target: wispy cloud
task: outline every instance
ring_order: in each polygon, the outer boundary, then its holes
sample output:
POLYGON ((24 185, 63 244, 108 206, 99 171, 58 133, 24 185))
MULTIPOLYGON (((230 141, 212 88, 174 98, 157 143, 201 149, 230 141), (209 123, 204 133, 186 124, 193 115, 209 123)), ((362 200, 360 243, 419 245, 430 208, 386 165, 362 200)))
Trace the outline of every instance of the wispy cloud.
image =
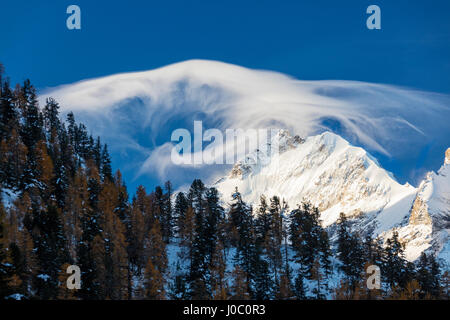
POLYGON ((282 127, 289 129, 302 136, 307 136, 331 128, 355 144, 361 145, 370 151, 405 162, 414 161, 415 151, 432 141, 437 149, 450 145, 450 97, 446 95, 419 91, 395 86, 352 81, 301 81, 279 73, 247 69, 233 65, 211 61, 192 60, 145 72, 120 74, 97 79, 88 80, 47 90, 40 95, 42 101, 49 96, 56 98, 66 111, 72 111, 96 133, 105 136, 115 150, 133 149, 143 154, 146 159, 142 161, 138 174, 149 174, 168 175, 173 168, 168 151, 171 147, 169 131, 175 129, 177 125, 186 125, 200 119, 207 124, 223 130, 227 128, 249 128, 282 127))

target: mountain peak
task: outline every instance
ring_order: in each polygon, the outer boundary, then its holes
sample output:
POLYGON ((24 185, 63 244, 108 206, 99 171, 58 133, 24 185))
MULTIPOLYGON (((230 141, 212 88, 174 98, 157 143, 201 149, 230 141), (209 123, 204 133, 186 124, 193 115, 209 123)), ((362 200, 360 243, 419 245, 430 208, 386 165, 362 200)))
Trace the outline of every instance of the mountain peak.
MULTIPOLYGON (((384 239, 391 237, 393 232, 397 231, 401 240, 405 245, 405 253, 408 260, 415 261, 424 250, 431 250, 440 256, 450 253, 443 249, 450 236, 449 213, 448 205, 450 198, 448 191, 450 187, 450 167, 445 165, 437 173, 431 172, 417 189, 408 184, 400 185, 391 174, 382 168, 374 157, 361 148, 353 146, 340 136, 328 131, 315 136, 311 136, 304 140, 296 136, 292 136, 287 130, 280 130, 271 141, 270 146, 279 144, 280 152, 274 155, 268 156, 258 150, 236 164, 230 174, 217 182, 216 187, 226 200, 238 188, 244 200, 255 206, 259 205, 259 199, 263 195, 269 198, 279 196, 293 209, 303 201, 308 201, 319 209, 323 226, 333 229, 342 211, 362 236, 367 234, 384 239)), ((446 153, 446 164, 449 164, 450 148, 446 153)))
POLYGON ((245 158, 238 161, 236 163, 233 167, 229 175, 230 178, 237 178, 242 179, 251 173, 255 174, 262 167, 270 163, 271 159, 271 154, 274 148, 278 149, 274 153, 281 154, 295 148, 300 144, 304 143, 305 140, 298 135, 292 136, 288 130, 284 129, 279 129, 273 136, 269 137, 270 141, 263 143, 254 151, 245 156, 245 158))
POLYGON ((401 185, 392 178, 390 174, 379 166, 375 158, 361 148, 353 146, 340 136, 328 131, 315 136, 309 137, 305 140, 299 138, 298 143, 288 144, 296 139, 287 132, 281 130, 276 137, 280 142, 280 146, 286 146, 283 151, 271 157, 263 157, 258 153, 254 153, 238 163, 227 177, 220 179, 216 186, 226 199, 238 187, 244 200, 257 205, 261 195, 269 197, 276 196, 284 197, 292 209, 303 201, 309 201, 319 208, 324 226, 330 226, 336 222, 342 211, 349 217, 358 217, 365 213, 369 213, 370 218, 364 222, 364 228, 381 232, 401 223, 408 215, 417 190, 409 185, 401 185), (255 154, 261 162, 254 163, 255 154), (372 213, 378 213, 376 222, 372 213))

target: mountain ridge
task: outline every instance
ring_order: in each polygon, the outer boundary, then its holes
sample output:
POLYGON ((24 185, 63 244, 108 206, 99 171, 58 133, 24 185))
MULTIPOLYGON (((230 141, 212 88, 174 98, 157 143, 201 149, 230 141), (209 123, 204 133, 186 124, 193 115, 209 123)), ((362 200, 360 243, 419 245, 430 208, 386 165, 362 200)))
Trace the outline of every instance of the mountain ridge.
MULTIPOLYGON (((417 189, 406 182, 403 186, 397 182, 391 173, 384 170, 376 159, 362 148, 353 146, 340 136, 327 131, 319 135, 309 137, 304 140, 297 136, 291 136, 287 130, 281 130, 269 144, 274 144, 274 140, 278 140, 280 147, 280 153, 271 158, 261 153, 260 148, 237 163, 227 176, 217 181, 215 185, 224 197, 232 193, 236 186, 246 201, 256 206, 261 195, 269 197, 276 195, 281 197, 291 206, 296 206, 306 199, 319 208, 323 225, 328 228, 335 225, 341 212, 351 219, 359 232, 386 239, 397 229, 405 245, 405 253, 408 260, 416 260, 422 252, 432 247, 436 255, 448 241, 448 225, 444 226, 440 233, 432 232, 432 225, 450 218, 449 209, 437 212, 434 208, 435 196, 423 197, 425 186, 438 179, 447 181, 448 159, 438 173, 429 173, 429 181, 423 181, 417 189), (418 216, 420 201, 426 205, 431 204, 433 217, 428 219, 418 216)), ((444 193, 450 191, 443 186, 444 193)))

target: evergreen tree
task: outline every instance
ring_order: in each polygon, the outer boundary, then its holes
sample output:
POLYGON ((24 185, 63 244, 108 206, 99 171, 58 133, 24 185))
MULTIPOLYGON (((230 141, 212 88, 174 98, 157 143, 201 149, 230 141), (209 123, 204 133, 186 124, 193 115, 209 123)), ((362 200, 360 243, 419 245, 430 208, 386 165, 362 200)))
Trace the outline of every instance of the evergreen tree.
POLYGON ((43 117, 39 109, 36 92, 34 87, 31 84, 29 80, 25 80, 24 84, 20 91, 19 96, 19 103, 22 110, 24 121, 21 132, 22 140, 29 150, 33 150, 34 146, 36 146, 37 142, 43 138, 43 117))
POLYGON ((168 261, 167 259, 166 244, 163 239, 161 232, 161 228, 158 220, 155 220, 153 225, 149 232, 147 237, 145 241, 145 255, 148 259, 152 260, 152 264, 157 270, 163 276, 166 272, 168 261))
POLYGON ((128 252, 130 263, 134 266, 135 270, 135 275, 140 275, 142 270, 145 266, 144 245, 145 237, 147 232, 146 228, 145 219, 147 206, 146 204, 147 200, 147 196, 143 187, 139 186, 135 197, 132 202, 132 206, 130 220, 130 224, 128 233, 127 237, 129 246, 128 247, 128 252))
POLYGON ((268 262, 263 254, 263 246, 258 243, 255 248, 254 262, 252 268, 253 272, 254 288, 253 297, 258 300, 267 300, 272 298, 274 293, 274 285, 268 262))
POLYGON ((25 167, 27 163, 27 155, 28 151, 26 147, 23 143, 16 129, 12 129, 9 138, 0 141, 0 182, 7 188, 18 191, 23 184, 25 167))
POLYGON ((388 286, 392 289, 396 287, 404 288, 409 281, 411 277, 411 271, 408 264, 404 257, 404 253, 403 246, 400 242, 398 237, 398 233, 395 231, 392 236, 393 237, 387 239, 386 244, 382 268, 382 273, 388 286))
POLYGON ((43 299, 54 299, 57 297, 58 279, 58 275, 60 271, 60 267, 65 263, 70 263, 68 253, 66 250, 66 241, 60 215, 60 210, 53 205, 49 205, 46 210, 41 210, 34 207, 34 215, 31 230, 32 230, 34 245, 38 259, 39 269, 38 274, 35 280, 38 296, 43 299))
MULTIPOLYGON (((312 271, 316 259, 325 248, 322 248, 323 244, 326 243, 323 231, 319 223, 319 214, 318 209, 313 207, 308 203, 303 203, 298 209, 291 211, 290 238, 294 255, 294 259, 300 266, 300 270, 299 270, 304 278, 310 278, 312 275, 312 271), (321 247, 321 237, 323 242, 321 247)), ((323 255, 325 261, 327 255, 323 255)))
POLYGON ((163 197, 164 201, 163 202, 163 216, 161 220, 161 223, 163 238, 166 243, 170 243, 171 239, 173 236, 173 216, 172 199, 172 195, 173 191, 171 182, 167 181, 165 184, 165 193, 163 197))
POLYGON ((441 285, 440 284, 440 269, 439 265, 436 260, 432 254, 428 255, 426 253, 422 253, 419 259, 417 267, 416 278, 420 287, 420 293, 419 295, 422 299, 427 298, 439 298, 441 285))
POLYGON ((292 299, 296 296, 295 295, 291 281, 290 273, 288 269, 286 269, 281 273, 280 278, 280 283, 278 292, 276 296, 277 299, 284 300, 288 300, 292 299))
POLYGON ((316 299, 324 299, 323 288, 323 283, 322 281, 324 280, 323 275, 321 269, 320 259, 318 257, 314 260, 313 267, 311 270, 311 274, 310 279, 316 282, 316 286, 313 288, 312 293, 315 294, 316 299))
POLYGON ((209 286, 211 287, 212 297, 214 299, 226 300, 228 293, 228 287, 226 279, 226 270, 227 262, 226 257, 224 251, 224 246, 220 240, 215 247, 211 259, 210 267, 210 272, 211 277, 209 286))
POLYGON ((152 259, 148 259, 147 265, 145 271, 145 295, 147 299, 154 300, 161 300, 165 299, 165 293, 164 284, 165 282, 161 273, 153 264, 152 259))
POLYGON ((0 194, 0 299, 7 297, 12 294, 12 289, 10 286, 10 278, 12 275, 12 271, 8 257, 8 253, 6 244, 7 238, 6 231, 7 233, 6 226, 4 220, 6 214, 4 208, 2 204, 1 193, 0 194))
POLYGON ((247 280, 248 276, 244 270, 242 270, 238 264, 236 264, 232 273, 231 299, 236 300, 248 300, 252 297, 251 296, 249 292, 247 280))
POLYGON ((16 100, 12 91, 10 87, 9 80, 4 78, 0 76, 1 77, 0 82, 0 141, 3 139, 8 139, 10 134, 12 130, 18 128, 18 112, 15 106, 16 100))
POLYGON ((102 181, 113 181, 111 164, 111 160, 106 143, 101 150, 100 164, 102 181))
POLYGON ((252 208, 247 205, 242 199, 241 195, 237 190, 232 196, 233 201, 230 206, 229 219, 232 230, 236 230, 237 239, 235 239, 236 252, 235 259, 236 263, 240 266, 240 268, 246 276, 246 285, 248 294, 252 294, 252 269, 255 253, 254 232, 253 223, 252 208))
MULTIPOLYGON (((331 275, 332 271, 332 265, 331 258, 332 254, 329 241, 328 234, 325 230, 322 230, 319 237, 319 241, 320 261, 319 259, 320 264, 323 269, 325 279, 328 280, 328 277, 331 275)), ((326 284, 326 288, 328 288, 328 285, 326 284)))
POLYGON ((44 126, 46 130, 47 134, 47 140, 51 143, 55 143, 55 140, 59 138, 61 127, 61 123, 59 117, 59 104, 52 98, 47 98, 43 111, 44 126))
POLYGON ((274 196, 271 200, 269 211, 271 224, 268 231, 266 243, 267 248, 266 250, 270 263, 272 271, 274 275, 274 284, 278 287, 280 286, 280 282, 279 275, 281 271, 283 263, 282 251, 283 233, 283 223, 281 211, 281 206, 279 197, 274 196))
POLYGON ((182 271, 179 260, 177 262, 175 274, 172 277, 171 281, 169 283, 169 290, 168 295, 171 300, 183 300, 187 298, 186 276, 186 274, 182 271))
POLYGON ((103 187, 102 191, 99 197, 99 209, 101 212, 101 232, 98 236, 98 240, 104 247, 100 252, 104 254, 93 258, 97 260, 97 266, 100 266, 100 270, 105 270, 106 274, 104 283, 99 285, 104 287, 103 291, 106 299, 126 299, 128 292, 128 259, 126 249, 125 227, 117 214, 118 200, 119 199, 117 187, 111 182, 107 182, 103 187), (104 265, 99 264, 104 263, 104 265))
POLYGON ((176 197, 175 201, 174 210, 174 217, 176 228, 175 230, 177 237, 180 237, 181 233, 183 233, 182 230, 184 227, 184 221, 186 213, 187 210, 189 205, 186 197, 184 193, 183 192, 179 192, 176 197))
POLYGON ((341 263, 339 269, 344 272, 352 288, 356 288, 357 283, 361 280, 364 264, 363 243, 359 240, 359 236, 351 233, 350 223, 342 212, 338 221, 338 258, 341 263))
POLYGON ((299 300, 303 300, 306 299, 303 277, 301 273, 298 273, 294 283, 294 290, 295 298, 299 300))
POLYGON ((103 255, 100 235, 100 222, 99 197, 101 190, 100 179, 98 171, 93 162, 88 162, 88 206, 86 211, 79 217, 81 226, 82 234, 81 240, 78 245, 77 252, 78 261, 83 281, 82 289, 78 293, 81 298, 86 299, 98 299, 100 296, 100 284, 97 280, 98 268, 94 258, 95 255, 99 256, 103 255), (96 244, 96 252, 94 252, 94 244, 96 244))

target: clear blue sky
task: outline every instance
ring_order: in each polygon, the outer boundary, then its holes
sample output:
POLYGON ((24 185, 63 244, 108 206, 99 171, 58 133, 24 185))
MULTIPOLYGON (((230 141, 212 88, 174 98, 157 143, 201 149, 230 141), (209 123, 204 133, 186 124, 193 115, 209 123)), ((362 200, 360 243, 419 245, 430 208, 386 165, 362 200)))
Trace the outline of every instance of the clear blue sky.
POLYGON ((120 1, 86 0, 0 1, 0 25, 2 32, 0 44, 0 61, 4 63, 14 83, 29 77, 40 88, 121 72, 145 70, 192 58, 220 60, 253 68, 269 69, 283 72, 301 79, 347 79, 403 85, 433 91, 450 93, 450 0, 417 1, 395 0, 313 0, 306 1, 190 0, 141 1, 135 0, 120 1), (71 4, 80 5, 82 13, 82 31, 69 31, 66 27, 66 7, 71 4), (382 30, 367 30, 365 22, 367 17, 366 8, 371 4, 380 5, 382 13, 382 30))
MULTIPOLYGON (((9 1, 1 0, 0 5, 0 59, 14 84, 29 77, 38 90, 80 80, 123 72, 146 70, 189 59, 213 59, 253 68, 279 71, 301 79, 345 79, 392 84, 450 94, 450 1, 446 0, 339 0, 288 0, 166 0, 162 1, 140 0, 115 1, 107 0, 69 0, 9 1), (72 32, 66 28, 66 8, 72 4, 80 5, 82 15, 82 30, 72 32), (367 30, 366 25, 366 7, 376 3, 381 9, 381 30, 367 30)), ((395 170, 395 164, 391 164, 390 170, 395 170)))

